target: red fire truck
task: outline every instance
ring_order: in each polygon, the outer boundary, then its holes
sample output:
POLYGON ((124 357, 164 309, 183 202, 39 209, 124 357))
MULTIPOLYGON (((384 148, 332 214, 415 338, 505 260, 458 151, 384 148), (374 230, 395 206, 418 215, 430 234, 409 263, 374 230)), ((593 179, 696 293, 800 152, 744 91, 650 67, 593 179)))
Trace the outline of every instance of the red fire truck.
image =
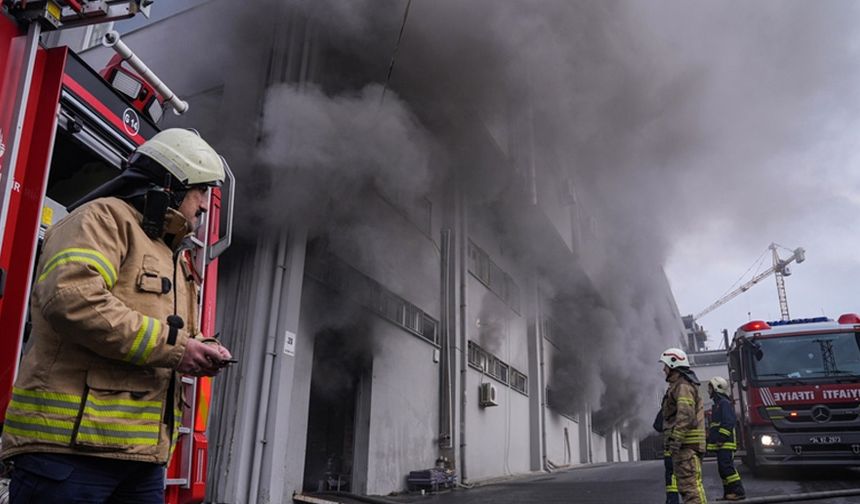
POLYGON ((860 315, 846 314, 835 320, 824 317, 773 322, 751 321, 738 328, 728 352, 730 379, 738 413, 739 440, 746 453, 745 463, 753 469, 790 465, 800 466, 811 465, 860 466, 860 315))
MULTIPOLYGON (((135 148, 158 131, 157 122, 168 105, 181 112, 188 105, 175 97, 112 32, 108 44, 124 48, 99 75, 67 47, 46 48, 40 44, 41 32, 124 19, 142 12, 146 15, 152 0, 47 0, 0 0, 0 244, 0 392, 0 427, 4 418, 22 348, 29 336, 28 303, 34 268, 45 230, 66 214, 66 207, 120 171, 123 161, 135 148)), ((211 388, 210 380, 182 377, 187 397, 195 397, 195 402, 184 410, 179 442, 167 472, 167 501, 173 503, 203 502, 205 490, 207 453, 206 428, 211 388)), ((229 169, 223 219, 221 190, 212 191, 209 214, 195 241, 197 247, 189 258, 201 280, 200 325, 203 335, 212 336, 214 328, 218 256, 229 245, 234 181, 229 169), (222 226, 228 234, 220 236, 222 226)))

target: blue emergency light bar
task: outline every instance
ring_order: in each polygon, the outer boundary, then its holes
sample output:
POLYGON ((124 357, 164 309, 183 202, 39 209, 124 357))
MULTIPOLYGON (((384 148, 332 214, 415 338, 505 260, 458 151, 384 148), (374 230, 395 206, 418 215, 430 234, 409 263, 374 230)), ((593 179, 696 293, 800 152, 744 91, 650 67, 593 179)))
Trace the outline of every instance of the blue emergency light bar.
POLYGON ((814 318, 793 319, 786 321, 781 320, 777 321, 770 321, 766 323, 772 327, 778 326, 782 326, 798 324, 802 324, 824 322, 831 322, 832 319, 825 317, 812 317, 814 318))

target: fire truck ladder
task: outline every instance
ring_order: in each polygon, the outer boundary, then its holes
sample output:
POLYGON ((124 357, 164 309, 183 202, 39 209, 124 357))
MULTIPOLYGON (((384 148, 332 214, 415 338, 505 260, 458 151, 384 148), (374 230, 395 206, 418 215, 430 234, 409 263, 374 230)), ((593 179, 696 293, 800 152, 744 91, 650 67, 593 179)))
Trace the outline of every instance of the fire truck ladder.
POLYGON ((766 270, 756 275, 751 279, 734 290, 726 294, 697 314, 693 318, 697 320, 736 297, 772 274, 775 275, 781 315, 782 320, 790 320, 788 305, 784 281, 784 277, 789 276, 791 273, 789 266, 792 262, 800 263, 805 260, 805 250, 799 247, 795 249, 790 257, 783 259, 779 257, 777 248, 781 247, 775 243, 771 243, 768 248, 772 253, 772 266, 766 270))

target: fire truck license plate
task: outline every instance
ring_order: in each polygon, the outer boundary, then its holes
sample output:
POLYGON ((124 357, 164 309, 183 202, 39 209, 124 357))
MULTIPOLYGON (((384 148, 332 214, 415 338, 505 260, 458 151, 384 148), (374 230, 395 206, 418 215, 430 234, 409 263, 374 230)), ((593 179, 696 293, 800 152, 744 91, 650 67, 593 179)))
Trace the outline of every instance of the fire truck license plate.
POLYGON ((811 444, 834 444, 841 443, 841 436, 811 436, 809 439, 811 444))

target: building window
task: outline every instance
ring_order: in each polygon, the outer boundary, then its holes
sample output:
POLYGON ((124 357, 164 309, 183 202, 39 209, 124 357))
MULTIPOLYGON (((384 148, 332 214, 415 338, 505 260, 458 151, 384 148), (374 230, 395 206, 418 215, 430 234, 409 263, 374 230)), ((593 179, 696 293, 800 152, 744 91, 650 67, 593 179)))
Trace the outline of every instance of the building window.
POLYGON ((521 313, 520 300, 520 292, 519 288, 515 282, 508 275, 506 283, 507 300, 509 305, 515 312, 519 314, 521 313))
POLYGON ((528 380, 526 375, 520 372, 515 369, 512 369, 511 374, 511 387, 519 392, 523 394, 528 395, 528 380))
POLYGON ((380 199, 388 204, 419 230, 423 234, 428 237, 432 237, 432 212, 433 208, 432 201, 426 197, 420 197, 416 198, 403 192, 387 190, 377 187, 376 192, 380 199))
POLYGON ((560 341, 563 337, 563 332, 552 318, 547 316, 542 319, 541 323, 542 337, 556 348, 560 348, 560 341))
POLYGON ((528 396, 528 380, 526 375, 513 368, 491 353, 485 350, 470 340, 468 343, 468 362, 470 366, 480 371, 484 374, 508 386, 524 395, 528 396))
POLYGON ((439 322, 419 308, 391 291, 379 283, 335 256, 324 252, 314 251, 308 255, 306 266, 307 274, 330 288, 341 293, 348 299, 367 308, 385 319, 433 344, 438 346, 439 322))
POLYGON ((426 339, 435 343, 438 342, 438 327, 439 323, 434 319, 425 313, 422 313, 422 322, 421 335, 426 339))
POLYGON ((468 266, 470 273, 507 304, 517 314, 521 313, 519 288, 510 275, 503 270, 491 259, 487 253, 470 240, 468 250, 468 266))
POLYGON ((557 393, 552 390, 549 386, 545 390, 547 407, 557 413, 575 422, 579 422, 579 415, 572 406, 571 404, 564 404, 565 401, 559 398, 557 393))

